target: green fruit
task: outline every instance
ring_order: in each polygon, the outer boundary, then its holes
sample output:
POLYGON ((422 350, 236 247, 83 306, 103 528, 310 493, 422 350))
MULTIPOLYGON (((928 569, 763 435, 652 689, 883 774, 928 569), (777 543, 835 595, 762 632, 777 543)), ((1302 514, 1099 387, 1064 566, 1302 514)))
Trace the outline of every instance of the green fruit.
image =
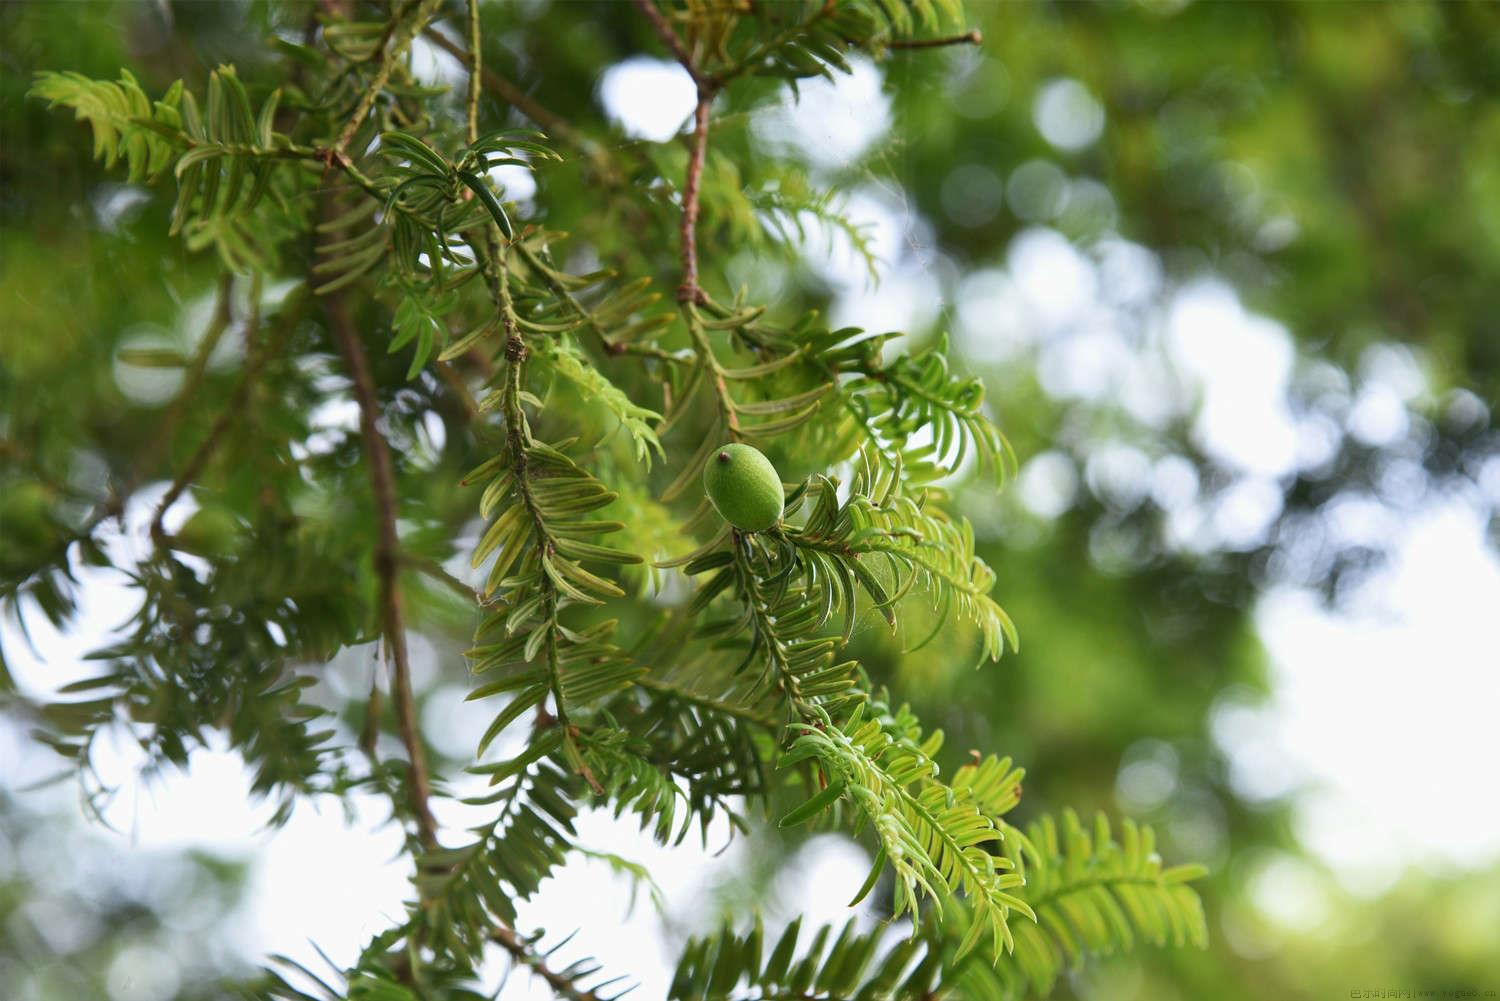
POLYGON ((743 444, 726 444, 712 453, 704 469, 704 486, 711 503, 726 521, 743 531, 756 532, 766 530, 779 522, 782 516, 784 496, 780 477, 772 463, 757 449, 743 444))

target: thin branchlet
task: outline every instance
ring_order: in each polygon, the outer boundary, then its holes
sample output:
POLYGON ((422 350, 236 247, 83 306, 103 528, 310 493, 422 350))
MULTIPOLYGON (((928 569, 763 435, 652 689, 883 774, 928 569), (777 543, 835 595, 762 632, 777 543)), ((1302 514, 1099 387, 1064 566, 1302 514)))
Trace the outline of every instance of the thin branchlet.
POLYGON ((721 86, 719 81, 703 72, 662 13, 651 0, 635 0, 635 4, 657 35, 694 81, 696 88, 696 97, 693 117, 694 125, 689 142, 689 156, 684 178, 679 234, 681 273, 677 296, 680 303, 695 305, 703 304, 707 299, 699 283, 697 228, 699 218, 702 174, 706 160, 711 105, 721 86))
POLYGON ((402 608, 399 574, 401 564, 397 522, 397 490, 389 445, 380 430, 380 409, 370 368, 355 325, 342 296, 329 296, 323 301, 330 331, 348 367, 359 412, 361 432, 376 510, 377 538, 374 556, 382 630, 392 666, 391 686, 399 733, 409 761, 408 799, 421 843, 429 849, 436 847, 438 824, 430 809, 431 789, 426 756, 418 722, 402 608))
POLYGON ((558 971, 548 965, 546 955, 536 951, 530 943, 510 928, 501 926, 491 931, 490 938, 510 955, 513 961, 528 968, 545 982, 554 995, 567 1001, 611 1001, 594 990, 581 987, 578 982, 583 977, 572 977, 565 971, 558 971))
POLYGON ((665 16, 652 0, 633 0, 636 6, 657 36, 668 49, 676 60, 681 64, 701 90, 712 82, 700 70, 684 44, 665 16))
POLYGON ((895 50, 917 50, 968 44, 977 46, 983 43, 983 35, 977 28, 957 35, 922 39, 894 39, 887 44, 888 48, 895 50))

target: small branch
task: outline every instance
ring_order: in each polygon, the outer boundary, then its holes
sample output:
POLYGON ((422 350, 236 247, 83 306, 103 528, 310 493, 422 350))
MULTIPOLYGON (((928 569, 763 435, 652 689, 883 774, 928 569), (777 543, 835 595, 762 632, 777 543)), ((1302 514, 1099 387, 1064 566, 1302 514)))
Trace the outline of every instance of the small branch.
POLYGON ((761 590, 761 581, 749 559, 739 531, 735 530, 731 544, 735 567, 752 626, 765 652, 768 672, 773 673, 776 687, 784 694, 799 717, 805 721, 813 721, 817 717, 801 691, 801 681, 791 667, 786 646, 776 629, 777 620, 771 611, 761 590))
POLYGON ((643 345, 630 343, 623 344, 611 342, 606 348, 607 353, 614 355, 630 355, 647 358, 651 358, 666 364, 677 366, 691 365, 691 358, 648 344, 643 345))
POLYGON ((466 582, 449 572, 434 560, 403 555, 402 559, 404 564, 445 586, 467 600, 478 604, 483 596, 466 582))
POLYGON ((664 16, 651 0, 634 0, 636 6, 651 26, 658 37, 667 47, 675 58, 687 71, 701 92, 713 82, 701 72, 686 49, 683 43, 664 16))
MULTIPOLYGON (((78 534, 70 538, 69 542, 89 537, 102 522, 123 512, 125 496, 133 492, 141 476, 151 476, 163 451, 167 451, 172 435, 189 401, 201 386, 211 356, 232 322, 232 275, 225 273, 220 279, 213 316, 184 375, 183 384, 169 405, 150 442, 134 465, 137 472, 111 497, 103 499, 83 496, 63 481, 51 477, 42 465, 18 442, 0 439, 0 455, 29 465, 39 481, 58 493, 93 502, 95 508, 78 534)), ((173 483, 170 501, 158 510, 152 522, 151 535, 160 543, 162 535, 160 522, 165 509, 180 496, 186 485, 185 481, 173 483)), ((251 293, 252 310, 258 307, 260 284, 258 275, 251 293)), ((194 477, 208 457, 195 454, 191 462, 198 462, 194 477)), ((212 429, 208 441, 224 434, 225 429, 212 429)), ((247 327, 247 338, 251 335, 256 324, 252 321, 247 327)))
MULTIPOLYGON (((528 470, 527 451, 531 444, 531 434, 522 408, 523 370, 529 352, 515 322, 513 305, 509 294, 507 262, 500 260, 502 322, 507 334, 507 369, 502 401, 513 466, 515 487, 532 526, 536 545, 545 554, 550 554, 555 547, 532 489, 528 470)), ((556 706, 556 716, 567 734, 569 725, 564 704, 556 645, 558 622, 558 598, 555 584, 543 574, 539 586, 543 589, 545 623, 539 627, 548 630, 544 647, 550 680, 549 687, 556 706)))
POLYGON ((685 317, 694 349, 713 384, 716 405, 732 439, 738 441, 741 436, 736 406, 719 362, 693 304, 688 302, 684 307, 685 317))
POLYGON ((557 277, 552 268, 522 241, 517 241, 513 246, 528 267, 587 327, 599 341, 605 353, 612 356, 623 353, 638 353, 629 345, 623 345, 611 340, 597 319, 557 277))
POLYGON ((73 486, 64 478, 60 478, 50 472, 39 458, 31 453, 21 442, 0 437, 0 459, 26 467, 32 475, 34 481, 56 494, 91 504, 97 507, 108 503, 109 498, 94 495, 83 491, 73 486))
POLYGON ((393 465, 388 444, 378 428, 379 408, 369 364, 343 297, 331 296, 324 299, 330 330, 349 368, 360 413, 360 423, 377 515, 378 533, 373 562, 378 579, 382 626, 393 668, 392 693, 400 735, 410 762, 409 798, 421 842, 429 849, 437 847, 437 823, 430 810, 430 785, 411 684, 409 658, 403 621, 399 585, 399 540, 396 529, 397 507, 393 465))
POLYGON ((965 44, 979 45, 983 43, 982 33, 978 28, 963 34, 938 38, 894 40, 887 44, 887 48, 894 50, 908 50, 933 48, 965 44))
POLYGON ((836 0, 825 0, 806 21, 791 25, 770 38, 758 44, 741 61, 713 75, 716 82, 720 87, 733 79, 756 68, 768 54, 776 50, 800 34, 806 33, 820 21, 834 13, 837 7, 836 0))
POLYGON ((704 74, 694 61, 666 18, 651 0, 635 0, 636 5, 655 32, 694 81, 697 89, 697 100, 694 111, 694 128, 683 190, 682 217, 680 227, 682 275, 677 294, 678 302, 701 304, 707 300, 698 282, 698 265, 696 230, 700 209, 701 177, 706 157, 710 105, 722 83, 704 74))
MULTIPOLYGON (((468 49, 466 62, 469 68, 469 96, 467 114, 468 141, 472 144, 478 140, 478 107, 483 71, 481 29, 478 0, 468 0, 468 49)), ((509 291, 499 288, 503 277, 499 272, 504 265, 500 257, 504 243, 503 236, 496 222, 492 221, 485 227, 483 239, 486 259, 481 266, 493 296, 504 299, 502 313, 508 336, 514 336, 513 310, 509 303, 509 291)), ((470 396, 465 400, 472 418, 480 412, 470 396)))
POLYGON ((746 706, 705 695, 680 687, 647 674, 634 679, 637 686, 669 697, 743 720, 778 733, 784 725, 782 721, 746 706))
POLYGON ((700 85, 694 116, 694 126, 683 192, 682 217, 680 227, 682 278, 677 294, 678 301, 686 303, 701 304, 707 299, 698 282, 698 262, 696 232, 700 211, 701 177, 706 157, 709 122, 709 110, 713 95, 713 91, 700 85))
MULTIPOLYGON (((497 251, 486 264, 493 274, 491 285, 500 314, 505 338, 506 377, 501 400, 513 466, 514 486, 533 528, 535 544, 545 556, 554 552, 555 544, 547 528, 546 521, 531 485, 527 454, 533 442, 522 404, 524 367, 531 352, 520 330, 510 289, 508 249, 496 241, 497 251)), ((574 739, 575 729, 569 724, 561 683, 561 665, 558 652, 559 620, 559 599, 556 585, 544 573, 539 584, 544 596, 544 623, 539 627, 547 630, 544 646, 551 695, 555 704, 556 720, 562 730, 566 746, 578 772, 598 794, 605 791, 577 753, 574 739)), ((514 246, 525 249, 519 240, 514 246)))
POLYGON ((1102 874, 1093 876, 1081 877, 1075 882, 1059 885, 1046 894, 1033 901, 1027 901, 1035 911, 1048 906, 1057 900, 1073 894, 1090 890, 1102 886, 1107 887, 1128 885, 1155 887, 1159 888, 1163 885, 1160 876, 1115 876, 1102 874))
POLYGON ((554 995, 567 1001, 607 1001, 593 989, 586 990, 579 987, 575 981, 588 974, 569 975, 552 969, 546 964, 546 954, 538 954, 515 930, 501 926, 491 930, 490 938, 508 952, 515 961, 529 968, 546 982, 554 995))
POLYGON ((240 144, 213 143, 187 139, 186 144, 188 149, 211 147, 228 156, 256 159, 281 159, 307 162, 310 167, 321 166, 325 172, 331 165, 336 166, 357 186, 376 199, 383 201, 387 193, 359 169, 347 155, 330 147, 315 147, 291 143, 271 148, 240 144))

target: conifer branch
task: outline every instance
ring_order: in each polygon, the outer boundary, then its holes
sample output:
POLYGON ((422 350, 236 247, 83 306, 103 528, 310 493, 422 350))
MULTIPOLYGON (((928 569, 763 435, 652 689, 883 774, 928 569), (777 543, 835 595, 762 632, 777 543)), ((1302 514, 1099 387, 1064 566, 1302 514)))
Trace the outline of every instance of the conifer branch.
MULTIPOLYGON (((575 731, 568 718, 559 649, 560 613, 559 577, 547 571, 548 562, 556 556, 558 546, 548 527, 546 517, 532 484, 529 456, 536 447, 522 404, 524 369, 530 353, 517 316, 511 289, 511 275, 507 256, 509 247, 492 234, 486 269, 492 296, 499 310, 507 367, 500 402, 504 416, 515 493, 532 528, 534 543, 541 556, 543 571, 536 578, 542 601, 541 618, 536 628, 545 631, 542 647, 547 669, 547 688, 552 697, 557 721, 570 762, 596 792, 603 788, 576 750, 575 731)), ((528 258, 541 274, 547 274, 535 258, 528 258)), ((513 246, 525 248, 518 240, 513 246)))
POLYGON ((392 693, 401 740, 408 754, 410 773, 408 795, 421 842, 429 849, 437 846, 437 823, 430 809, 430 782, 410 678, 410 664, 402 613, 399 583, 400 549, 396 527, 397 508, 394 472, 389 447, 379 428, 379 407, 372 376, 359 336, 342 297, 332 296, 325 298, 325 310, 332 335, 346 361, 353 384, 376 511, 378 535, 373 560, 378 580, 381 621, 392 664, 392 693))
MULTIPOLYGON (((1020 772, 998 757, 940 773, 941 737, 880 691, 847 653, 859 612, 874 611, 895 631, 900 609, 975 625, 991 659, 1017 640, 967 521, 945 513, 940 483, 974 454, 1000 478, 1009 452, 985 414, 983 383, 951 370, 944 341, 881 361, 888 335, 829 329, 812 309, 783 330, 762 319, 768 305, 711 299, 697 240, 706 196, 715 239, 796 242, 805 223, 851 226, 792 157, 737 175, 727 145, 704 177, 716 97, 741 76, 790 83, 852 70, 850 56, 980 43, 979 33, 923 38, 963 24, 956 0, 810 0, 789 14, 766 5, 634 0, 640 17, 696 87, 680 185, 636 144, 609 151, 485 64, 479 0, 451 4, 451 28, 440 0, 389 0, 367 21, 345 0, 324 0, 328 57, 299 51, 309 79, 283 73, 257 113, 232 66, 211 72, 203 102, 178 83, 154 101, 127 72, 116 83, 47 73, 33 91, 89 121, 100 160, 124 165, 133 180, 176 180, 175 226, 192 250, 213 245, 231 270, 281 276, 276 250, 314 232, 328 336, 351 377, 374 512, 373 587, 392 678, 372 684, 359 744, 408 831, 417 894, 403 924, 378 936, 345 977, 349 996, 465 990, 496 945, 565 1001, 613 1001, 621 994, 590 959, 552 965, 558 949, 517 931, 517 911, 568 858, 590 854, 575 823, 588 808, 632 815, 663 844, 722 820, 745 832, 741 806, 804 797, 781 821, 867 824, 880 849, 863 894, 893 869, 896 915, 913 912, 916 936, 862 975, 880 936, 820 932, 805 949, 794 931, 762 962, 760 929, 693 944, 671 996, 802 1001, 873 997, 1012 996, 1021 967, 1046 987, 1074 956, 1144 939, 1196 939, 1202 921, 1184 869, 1161 870, 1148 836, 1128 827, 1118 849, 1101 825, 1090 842, 1074 822, 1027 836, 999 819, 1020 797, 1020 772), (478 605, 470 697, 496 706, 469 770, 494 788, 465 802, 494 809, 466 846, 443 847, 413 689, 405 617, 433 587, 419 573, 478 605), (452 549, 436 531, 445 512, 397 470, 391 448, 410 419, 471 420, 472 436, 451 435, 443 458, 475 452, 480 533, 469 560, 487 579, 475 590, 442 568, 452 549), (485 95, 506 102, 582 153, 583 180, 612 228, 574 242, 544 226, 572 210, 513 225, 495 169, 563 159, 546 136, 508 128, 480 136, 485 95), (678 501, 723 438, 778 441, 777 458, 813 472, 790 492, 773 470, 759 487, 782 490, 783 517, 752 533, 704 522, 678 501), (468 69, 456 114, 445 114, 403 65, 419 33, 468 69), (621 569, 687 535, 713 540, 663 564, 697 579, 690 600, 621 569), (649 462, 677 422, 704 445, 657 491, 649 462), (376 383, 367 351, 411 345, 406 382, 376 383), (665 249, 679 275, 667 309, 638 264, 665 249), (387 699, 409 765, 374 760, 387 699), (321 220, 306 209, 317 175, 343 174, 321 220), (666 418, 637 402, 665 375, 666 418), (431 530, 398 534, 398 516, 428 510, 431 530), (503 732, 521 743, 504 761, 485 756, 503 732), (1006 993, 969 990, 992 967, 1006 993), (377 130, 381 157, 364 159, 364 138, 377 130), (595 418, 610 419, 618 440, 596 437, 595 418), (628 526, 636 546, 600 544, 628 526), (554 266, 599 256, 599 269, 554 266), (630 245, 656 233, 668 246, 630 245)), ((369 612, 342 587, 340 606, 262 569, 319 557, 364 560, 369 537, 324 531, 315 518, 285 534, 226 505, 228 542, 203 574, 165 553, 141 566, 146 611, 134 636, 104 653, 118 673, 85 683, 99 696, 56 705, 62 750, 84 760, 92 734, 125 706, 186 703, 151 722, 154 756, 172 761, 204 726, 222 726, 258 771, 256 788, 303 794, 359 787, 296 694, 309 678, 286 669, 369 637, 369 612), (199 613, 247 596, 271 609, 255 631, 199 613), (189 682, 222 666, 226 692, 199 693, 189 682)), ((258 332, 230 401, 156 510, 150 533, 160 542, 162 515, 200 475, 256 392, 277 409, 245 439, 272 452, 306 435, 305 406, 323 390, 286 362, 261 370, 301 313, 284 306, 274 328, 258 332)), ((293 489, 343 490, 343 463, 311 449, 290 463, 272 459, 263 504, 293 510, 293 489)), ((172 435, 229 320, 228 289, 162 427, 172 435)), ((577 191, 572 179, 537 189, 540 202, 577 191)))
POLYGON ((619 348, 596 318, 558 278, 553 269, 523 241, 518 240, 513 245, 524 262, 542 281, 545 286, 567 307, 598 340, 607 354, 619 353, 619 348))
POLYGON ((807 32, 838 9, 838 0, 825 0, 808 19, 791 25, 755 46, 750 53, 731 66, 715 74, 714 79, 720 86, 758 66, 765 58, 798 36, 807 32))
POLYGON ((766 661, 766 680, 783 693, 801 721, 817 719, 816 710, 803 694, 799 677, 792 667, 787 640, 783 638, 772 596, 765 593, 761 580, 749 558, 749 542, 736 531, 731 543, 735 567, 756 641, 763 650, 766 661))

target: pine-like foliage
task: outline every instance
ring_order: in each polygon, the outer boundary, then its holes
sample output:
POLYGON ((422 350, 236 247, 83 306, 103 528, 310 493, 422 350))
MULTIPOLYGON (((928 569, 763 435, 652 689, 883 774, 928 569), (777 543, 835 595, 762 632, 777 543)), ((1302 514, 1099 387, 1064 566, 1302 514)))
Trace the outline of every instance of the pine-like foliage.
POLYGON ((73 72, 45 72, 35 83, 32 94, 53 104, 73 109, 77 118, 90 124, 94 139, 94 154, 110 168, 123 159, 130 181, 153 180, 176 161, 179 146, 172 141, 180 136, 182 87, 176 84, 160 101, 153 102, 128 70, 122 70, 119 82, 93 80, 73 72))
MULTIPOLYGON (((188 454, 152 520, 149 556, 124 568, 142 600, 128 628, 98 656, 106 671, 37 710, 44 737, 87 770, 90 744, 106 726, 128 725, 153 763, 178 762, 220 728, 286 812, 299 795, 380 791, 406 830, 415 873, 409 912, 335 978, 285 962, 254 990, 284 999, 478 998, 475 972, 496 948, 568 999, 613 998, 629 984, 586 961, 559 968, 541 937, 517 930, 517 909, 573 854, 636 870, 579 838, 579 813, 605 808, 671 845, 723 818, 737 831, 793 801, 781 824, 828 823, 864 841, 876 859, 860 898, 891 874, 891 914, 912 936, 823 928, 805 942, 796 923, 764 954, 761 929, 697 939, 686 949, 671 994, 677 998, 1009 998, 1048 993, 1062 969, 1095 952, 1203 939, 1192 868, 1162 869, 1149 830, 1039 819, 1024 833, 1002 819, 1020 798, 1020 770, 993 756, 944 772, 942 739, 876 687, 851 651, 858 621, 878 616, 908 650, 945 631, 992 662, 1018 641, 968 523, 946 509, 948 481, 971 473, 998 485, 1014 461, 985 411, 982 384, 952 369, 944 341, 892 351, 893 334, 829 328, 817 315, 785 316, 723 288, 712 234, 766 249, 801 239, 810 220, 858 234, 830 193, 786 163, 767 173, 708 151, 716 98, 758 76, 762 91, 848 70, 852 55, 976 40, 932 36, 962 21, 954 0, 634 5, 642 41, 665 49, 693 77, 699 94, 685 160, 675 143, 626 155, 561 124, 552 135, 510 127, 487 130, 480 7, 405 0, 364 21, 346 4, 325 4, 306 45, 277 41, 286 61, 278 87, 250 87, 227 65, 154 101, 128 72, 117 83, 43 73, 33 93, 89 123, 98 157, 138 182, 176 182, 172 224, 192 249, 213 248, 226 270, 218 320, 185 370, 162 435, 188 454), (470 698, 492 711, 471 761, 437 763, 485 786, 465 801, 490 818, 465 833, 442 829, 429 806, 454 786, 430 770, 411 685, 408 628, 442 629, 472 623, 470 698), (753 442, 803 479, 786 485, 784 519, 755 534, 724 525, 700 494, 702 465, 724 441, 753 442), (628 246, 562 233, 504 189, 501 171, 584 170, 638 239, 628 246), (389 667, 389 715, 378 675, 367 711, 345 706, 342 719, 302 699, 315 663, 375 639, 389 667), (246 357, 227 406, 202 434, 173 423, 193 406, 245 273, 252 276, 243 321, 246 357), (412 78, 408 50, 423 33, 474 69, 464 102, 412 78), (346 394, 359 406, 360 434, 333 441, 308 417, 346 394), (165 515, 184 494, 220 515, 169 533, 165 515), (405 754, 384 755, 378 737, 390 726, 405 754), (261 290, 280 278, 296 287, 273 302, 261 290), (446 427, 445 445, 430 447, 432 419, 446 427), (445 570, 467 555, 472 581, 445 570)), ((31 558, 5 561, 0 598, 15 607, 28 594, 59 624, 72 615, 70 551, 111 566, 95 532, 124 509, 117 499, 31 558)), ((517 113, 538 122, 557 118, 522 94, 517 113)))
POLYGON ((951 785, 940 781, 934 757, 943 742, 940 731, 924 739, 918 723, 905 707, 889 714, 880 700, 869 702, 869 719, 862 704, 839 726, 826 717, 794 728, 798 733, 781 762, 785 766, 816 759, 821 790, 782 819, 783 826, 813 818, 826 807, 846 799, 862 820, 867 818, 879 844, 875 864, 857 901, 872 887, 887 863, 895 873, 893 917, 916 911, 921 896, 939 903, 962 898, 971 918, 956 951, 962 957, 988 936, 993 956, 1015 946, 1009 918, 1013 910, 1035 921, 1034 911, 1013 891, 1025 883, 1010 857, 999 853, 1005 834, 992 807, 1006 781, 1004 769, 989 765, 982 780, 976 781, 976 769, 960 774, 951 785))
MULTIPOLYGON (((1113 840, 1107 820, 1101 814, 1089 833, 1069 811, 1060 824, 1046 815, 1031 825, 1029 840, 1011 828, 1012 862, 1027 881, 1014 892, 1035 912, 1036 921, 1015 924, 1015 950, 994 958, 963 953, 952 944, 979 924, 971 906, 952 902, 902 937, 886 926, 861 931, 856 921, 803 934, 800 919, 789 925, 769 950, 759 921, 744 935, 730 929, 689 943, 677 968, 669 996, 676 1001, 725 1001, 779 997, 834 998, 869 1001, 947 996, 973 1001, 1008 1001, 1049 995, 1061 973, 1088 957, 1129 951, 1140 945, 1203 945, 1207 930, 1197 896, 1185 883, 1202 874, 1196 865, 1164 870, 1153 849, 1153 832, 1125 821, 1122 844, 1113 840)), ((1000 776, 1007 767, 996 761, 978 768, 1000 776)))

